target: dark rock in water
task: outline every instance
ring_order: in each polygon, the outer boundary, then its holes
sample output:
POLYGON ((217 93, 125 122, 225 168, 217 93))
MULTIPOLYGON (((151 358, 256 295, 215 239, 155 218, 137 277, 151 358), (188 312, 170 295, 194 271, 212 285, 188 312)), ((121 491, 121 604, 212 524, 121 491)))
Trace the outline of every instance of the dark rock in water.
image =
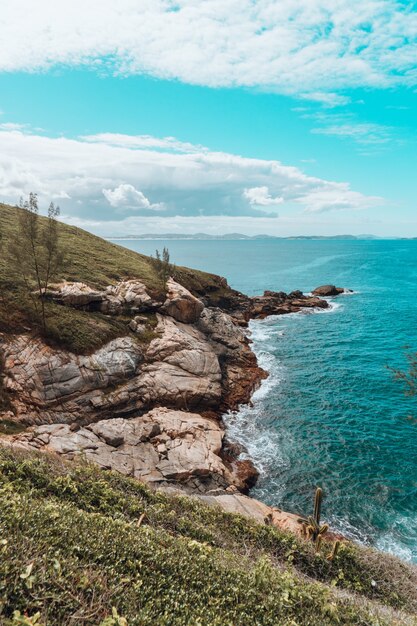
POLYGON ((312 293, 317 296, 326 297, 335 296, 345 292, 344 288, 337 287, 333 285, 323 285, 314 289, 312 293))

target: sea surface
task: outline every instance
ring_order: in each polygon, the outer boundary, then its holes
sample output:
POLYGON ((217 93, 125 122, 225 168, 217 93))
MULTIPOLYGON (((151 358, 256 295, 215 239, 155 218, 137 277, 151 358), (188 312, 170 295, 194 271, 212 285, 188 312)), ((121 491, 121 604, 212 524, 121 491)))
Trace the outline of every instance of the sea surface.
POLYGON ((323 515, 336 528, 356 539, 417 562, 417 398, 408 398, 388 367, 406 368, 405 351, 417 351, 417 241, 341 240, 130 241, 116 242, 146 254, 154 254, 156 248, 168 247, 174 262, 226 276, 231 286, 250 295, 261 293, 265 289, 290 291, 296 289, 309 292, 318 285, 330 283, 355 290, 353 294, 332 299, 330 311, 294 314, 250 322, 253 344, 260 363, 271 374, 254 396, 253 405, 225 417, 230 437, 243 443, 262 475, 252 494, 270 504, 300 513, 311 513, 314 488, 319 484, 325 491, 323 515))

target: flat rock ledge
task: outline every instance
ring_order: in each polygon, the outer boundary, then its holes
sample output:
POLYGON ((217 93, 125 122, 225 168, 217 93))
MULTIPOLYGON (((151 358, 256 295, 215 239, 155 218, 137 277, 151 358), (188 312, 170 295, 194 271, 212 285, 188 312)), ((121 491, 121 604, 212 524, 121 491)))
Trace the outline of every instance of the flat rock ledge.
POLYGON ((221 458, 221 454, 224 431, 217 421, 205 418, 198 414, 158 407, 139 417, 129 419, 117 418, 104 420, 82 427, 72 424, 54 424, 35 426, 18 435, 2 440, 3 445, 30 450, 54 453, 67 459, 84 459, 100 466, 160 487, 180 484, 183 490, 195 493, 216 490, 224 491, 232 486, 237 490, 246 488, 244 475, 221 458))

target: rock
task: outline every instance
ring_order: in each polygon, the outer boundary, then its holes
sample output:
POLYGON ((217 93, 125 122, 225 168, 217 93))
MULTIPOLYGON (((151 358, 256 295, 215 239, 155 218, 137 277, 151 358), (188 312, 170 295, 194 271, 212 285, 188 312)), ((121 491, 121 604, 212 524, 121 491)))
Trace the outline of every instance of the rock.
POLYGON ((117 285, 111 285, 102 291, 96 290, 85 284, 80 282, 64 282, 54 286, 47 292, 46 296, 57 302, 64 305, 91 311, 100 311, 106 314, 116 315, 124 313, 137 313, 143 311, 153 311, 162 304, 159 302, 155 302, 148 293, 144 284, 140 281, 136 279, 120 281, 117 285))
POLYGON ((93 424, 89 428, 90 430, 107 444, 112 447, 116 448, 120 446, 124 443, 124 435, 119 423, 111 420, 106 420, 93 424))
POLYGON ((138 324, 133 318, 129 323, 128 325, 129 329, 133 332, 136 332, 138 325, 138 324))
POLYGON ((113 469, 127 475, 131 475, 147 482, 186 482, 191 479, 199 479, 215 481, 225 489, 228 484, 226 480, 227 469, 219 455, 221 450, 224 433, 219 423, 194 413, 172 410, 161 407, 148 412, 142 416, 129 419, 118 418, 105 420, 81 428, 75 433, 67 423, 33 427, 12 439, 12 445, 54 452, 71 459, 83 454, 86 459, 106 468, 113 469))
POLYGON ((35 339, 22 335, 13 338, 4 348, 6 376, 5 385, 13 394, 16 414, 29 423, 63 421, 84 420, 89 412, 102 405, 100 399, 104 399, 104 390, 115 387, 138 375, 143 358, 143 353, 135 341, 129 337, 115 339, 91 355, 82 356, 54 349, 35 339))
POLYGON ((107 287, 104 293, 104 300, 100 310, 104 313, 113 314, 113 315, 125 312, 137 312, 153 310, 160 304, 153 301, 146 289, 146 286, 138 279, 120 281, 117 285, 107 287))
POLYGON ((167 282, 167 298, 160 310, 178 321, 189 324, 195 323, 199 318, 204 308, 204 304, 194 296, 184 287, 176 282, 170 277, 167 282))
POLYGON ((104 294, 99 291, 93 289, 84 283, 80 282, 64 282, 59 285, 53 286, 46 294, 46 296, 62 304, 76 308, 86 308, 90 310, 96 310, 100 308, 100 304, 103 302, 104 294))
POLYGON ((160 404, 165 403, 172 407, 184 408, 211 407, 220 403, 222 392, 221 382, 222 376, 219 360, 213 347, 199 330, 189 325, 183 324, 173 319, 157 314, 158 324, 155 331, 161 335, 152 341, 146 353, 147 360, 152 362, 144 367, 140 383, 141 387, 148 396, 160 404))
POLYGON ((340 288, 333 285, 323 285, 319 287, 318 287, 313 290, 312 294, 315 295, 323 297, 329 297, 338 295, 345 292, 345 288, 340 288))
POLYGON ((317 297, 304 295, 302 292, 297 290, 288 294, 281 292, 265 291, 263 296, 256 296, 251 298, 251 306, 249 313, 249 318, 264 318, 271 315, 277 315, 286 314, 299 311, 304 308, 326 308, 329 306, 328 302, 317 297))
POLYGON ((246 336, 243 330, 234 323, 231 317, 218 308, 204 308, 197 322, 197 327, 212 341, 217 344, 216 349, 217 353, 223 353, 226 351, 221 347, 223 346, 231 350, 240 350, 243 345, 247 343, 246 336))
POLYGON ((138 324, 147 324, 149 320, 148 319, 146 316, 142 315, 138 315, 134 317, 134 321, 138 324))
POLYGON ((202 495, 196 496, 201 500, 210 506, 219 507, 224 510, 231 513, 237 513, 261 523, 273 525, 283 530, 288 530, 296 534, 301 537, 303 534, 302 525, 298 522, 299 516, 294 514, 288 513, 274 507, 271 507, 257 500, 241 494, 231 493, 229 488, 226 494, 214 496, 208 495, 202 495))

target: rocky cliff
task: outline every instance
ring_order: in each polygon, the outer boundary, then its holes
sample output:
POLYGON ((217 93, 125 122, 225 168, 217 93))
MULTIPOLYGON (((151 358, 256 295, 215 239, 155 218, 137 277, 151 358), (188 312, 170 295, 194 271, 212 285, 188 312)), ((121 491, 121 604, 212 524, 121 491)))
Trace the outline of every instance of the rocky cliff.
MULTIPOLYGON (((3 445, 49 451, 70 459, 82 458, 165 489, 182 489, 189 493, 203 494, 209 503, 215 502, 228 510, 237 510, 255 517, 265 516, 282 525, 279 511, 238 495, 247 492, 256 480, 257 472, 250 462, 239 460, 239 450, 227 442, 221 416, 225 412, 249 401, 252 393, 267 374, 259 368, 245 327, 250 319, 298 311, 302 308, 328 307, 327 301, 300 293, 265 292, 263 296, 251 298, 231 290, 221 308, 210 306, 209 298, 198 298, 171 277, 166 284, 166 297, 156 299, 140 280, 127 280, 101 290, 94 289, 83 283, 63 283, 55 286, 44 296, 63 306, 114 316, 125 316, 126 334, 109 342, 91 354, 76 354, 51 346, 32 334, 1 334, 1 346, 4 357, 3 385, 9 396, 9 408, 0 417, 22 425, 26 429, 18 435, 3 437, 3 445), (140 340, 149 330, 149 313, 157 317, 150 339, 147 343, 140 340)), ((296 524, 286 515, 284 524, 296 524)))

